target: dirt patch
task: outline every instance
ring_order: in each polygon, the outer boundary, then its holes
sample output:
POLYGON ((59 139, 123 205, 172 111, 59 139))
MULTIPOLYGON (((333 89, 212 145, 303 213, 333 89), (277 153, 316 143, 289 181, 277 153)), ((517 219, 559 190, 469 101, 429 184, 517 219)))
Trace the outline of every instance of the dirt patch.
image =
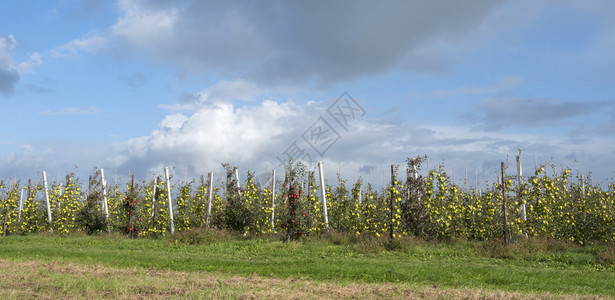
POLYGON ((35 298, 44 299, 102 298, 133 299, 201 298, 268 299, 383 299, 401 298, 408 299, 540 299, 607 299, 603 297, 590 297, 493 291, 450 288, 414 286, 408 283, 394 284, 367 284, 353 283, 345 284, 308 280, 300 278, 268 278, 255 275, 245 276, 236 276, 206 272, 178 272, 152 268, 148 269, 133 268, 129 269, 112 268, 98 265, 86 265, 56 261, 52 262, 0 260, 0 281, 2 285, 0 292, 0 298, 7 299, 35 298))

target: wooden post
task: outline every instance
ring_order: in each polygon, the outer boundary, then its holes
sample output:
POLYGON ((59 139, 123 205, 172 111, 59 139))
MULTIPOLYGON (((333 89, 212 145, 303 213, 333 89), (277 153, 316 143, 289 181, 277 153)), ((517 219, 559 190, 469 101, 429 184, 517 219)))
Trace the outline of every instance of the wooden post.
POLYGON ((51 213, 49 197, 48 188, 47 182, 46 171, 43 171, 43 177, 45 193, 46 204, 47 208, 48 220, 49 226, 51 231, 53 232, 52 221, 52 217, 51 213))
MULTIPOLYGON (((412 175, 411 174, 411 169, 408 167, 406 167, 406 182, 409 182, 412 175)), ((413 160, 411 160, 411 164, 413 164, 413 160)), ((408 185, 406 185, 408 191, 408 185)))
POLYGON ((394 190, 395 182, 395 167, 392 163, 391 168, 391 181, 390 200, 390 237, 393 238, 394 236, 394 223, 395 215, 394 211, 395 207, 395 200, 394 202, 395 195, 393 191, 394 190))
POLYGON ((501 162, 501 169, 502 181, 501 181, 503 200, 503 210, 504 226, 503 230, 504 238, 505 245, 509 245, 508 227, 507 212, 507 199, 506 184, 505 169, 506 167, 504 162, 501 162))
POLYGON ((411 193, 410 186, 411 188, 411 186, 410 182, 413 177, 412 173, 416 170, 414 169, 415 163, 414 159, 411 159, 410 162, 412 168, 408 167, 406 169, 406 188, 405 195, 406 201, 410 201, 411 193))
POLYGON ((8 191, 7 195, 6 208, 4 219, 3 228, 3 236, 6 236, 8 226, 8 222, 9 206, 11 194, 12 184, 12 179, 9 179, 8 191))
POLYGON ((287 177, 289 183, 287 197, 288 205, 288 209, 287 230, 285 241, 290 242, 293 237, 296 233, 297 223, 295 219, 296 211, 296 201, 299 199, 295 199, 292 193, 294 190, 294 171, 291 165, 291 169, 287 177))
POLYGON ((159 176, 156 176, 155 180, 154 178, 154 186, 152 198, 153 198, 152 203, 152 223, 154 227, 156 223, 156 214, 158 198, 157 197, 157 186, 160 180, 159 176))
POLYGON ((66 181, 64 189, 64 193, 66 193, 69 187, 70 181, 71 178, 68 175, 66 178, 66 181))
POLYGON ((557 173, 557 165, 555 162, 552 167, 553 167, 553 176, 554 178, 558 176, 557 173))
POLYGON ((207 201, 206 220, 206 225, 205 223, 206 228, 209 228, 210 224, 211 207, 213 196, 213 179, 214 173, 210 172, 208 175, 207 197, 207 201))
POLYGON ((29 191, 33 188, 31 187, 32 185, 32 181, 29 177, 28 179, 28 193, 26 195, 26 200, 27 202, 29 198, 30 200, 31 191, 29 191))
POLYGON ((29 177, 28 182, 28 186, 27 197, 26 201, 28 201, 31 197, 31 180, 29 177))
POLYGON ((275 168, 272 172, 272 176, 273 176, 271 180, 272 197, 271 200, 272 204, 271 221, 271 226, 272 230, 274 228, 275 212, 275 196, 276 178, 276 174, 275 168))
POLYGON ((585 188, 584 175, 582 174, 580 175, 581 187, 581 193, 583 197, 585 194, 585 188))
POLYGON ((363 183, 361 180, 361 185, 359 187, 359 200, 358 198, 359 203, 362 203, 362 183, 363 183))
MULTIPOLYGON (((416 190, 412 191, 409 186, 411 186, 407 180, 406 186, 407 192, 407 199, 409 202, 411 193, 415 192, 415 200, 420 203, 422 200, 422 194, 420 191, 416 190)), ((419 176, 418 171, 418 158, 416 158, 411 160, 412 173, 412 177, 414 181, 418 180, 419 176)))
POLYGON ((325 225, 326 229, 329 229, 328 218, 327 210, 326 193, 326 188, 324 180, 323 170, 322 161, 318 163, 320 182, 321 188, 321 192, 323 203, 323 209, 325 225))
POLYGON ((165 173, 167 190, 168 200, 169 211, 170 225, 171 234, 174 234, 175 229, 174 226, 173 211, 173 207, 171 195, 171 191, 170 178, 169 174, 168 167, 165 167, 165 173))
POLYGON ((469 191, 468 176, 467 167, 465 167, 465 188, 466 192, 469 191))
POLYGON ((232 175, 232 171, 228 168, 226 168, 226 184, 224 188, 225 197, 228 201, 229 195, 229 188, 231 187, 232 175))
POLYGON ((157 186, 159 181, 159 177, 158 176, 154 178, 153 188, 152 195, 152 210, 151 217, 153 218, 155 214, 156 209, 156 205, 157 197, 156 199, 157 186))

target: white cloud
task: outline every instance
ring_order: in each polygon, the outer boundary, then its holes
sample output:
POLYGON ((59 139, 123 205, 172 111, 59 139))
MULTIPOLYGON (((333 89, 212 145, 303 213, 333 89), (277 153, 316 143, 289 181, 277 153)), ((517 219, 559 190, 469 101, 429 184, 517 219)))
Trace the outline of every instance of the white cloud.
POLYGON ((9 68, 14 66, 13 60, 14 52, 17 42, 13 35, 4 36, 0 37, 0 67, 5 68, 9 68))
POLYGON ((393 163, 404 164, 406 158, 426 154, 431 157, 431 169, 446 159, 447 169, 452 162, 459 169, 467 168, 480 170, 481 177, 486 171, 490 174, 498 168, 500 161, 511 160, 519 148, 523 149, 527 159, 525 169, 531 169, 534 155, 540 164, 553 158, 555 162, 585 171, 591 170, 595 176, 608 176, 612 171, 607 168, 603 161, 614 154, 608 152, 615 147, 614 141, 598 136, 586 136, 583 141, 565 136, 542 134, 491 132, 463 126, 438 126, 409 123, 392 124, 369 118, 357 118, 351 125, 348 132, 338 129, 342 137, 320 158, 300 136, 320 116, 326 117, 326 103, 309 103, 303 104, 265 100, 253 105, 239 108, 228 102, 204 104, 187 114, 176 112, 165 117, 150 135, 115 144, 104 164, 125 171, 145 170, 159 173, 162 166, 173 166, 181 170, 188 168, 190 174, 199 175, 212 170, 219 170, 221 163, 226 162, 263 173, 265 169, 280 168, 278 158, 285 158, 283 153, 295 140, 299 147, 311 153, 313 160, 324 160, 330 181, 339 170, 349 178, 358 169, 365 171, 359 175, 366 177, 366 170, 372 169, 375 177, 393 163), (580 162, 573 164, 569 157, 574 157, 580 162))
POLYGON ((452 97, 460 95, 478 95, 496 93, 500 93, 505 92, 511 88, 520 85, 524 83, 524 79, 519 76, 507 76, 502 78, 497 82, 493 85, 484 87, 461 87, 451 90, 438 90, 433 93, 433 96, 437 98, 443 98, 452 97))
POLYGON ((22 74, 30 73, 34 67, 42 63, 41 56, 36 52, 30 54, 28 60, 17 64, 14 60, 15 50, 17 42, 13 35, 6 36, 0 36, 0 93, 12 94, 15 85, 22 74))
POLYGON ((145 1, 121 0, 119 3, 119 8, 122 12, 123 16, 119 18, 116 24, 112 26, 112 31, 114 36, 124 39, 129 44, 134 44, 146 46, 157 46, 161 43, 167 42, 174 34, 174 28, 178 20, 179 9, 173 7, 165 8, 155 7, 157 8, 149 8, 145 1))
POLYGON ((280 1, 267 5, 211 1, 159 1, 121 0, 118 6, 121 14, 116 23, 106 29, 107 34, 92 36, 72 41, 53 51, 56 56, 72 55, 81 50, 92 52, 102 49, 118 56, 135 55, 157 63, 173 65, 181 74, 199 74, 210 72, 229 78, 242 78, 263 85, 275 86, 310 85, 324 86, 339 82, 382 73, 402 65, 407 71, 432 72, 446 69, 447 62, 455 57, 453 49, 458 49, 465 43, 464 39, 477 30, 499 4, 493 1, 474 0, 461 3, 446 1, 392 1, 376 5, 369 1, 359 1, 349 5, 342 3, 318 2, 292 2, 280 1))
POLYGON ((202 101, 216 103, 225 102, 229 102, 233 100, 237 100, 252 101, 261 93, 261 89, 254 83, 243 80, 237 80, 233 81, 221 81, 200 93, 202 101))
POLYGON ((76 115, 87 115, 96 114, 102 111, 98 108, 94 106, 89 106, 91 107, 81 108, 73 108, 75 107, 64 108, 58 111, 51 111, 47 110, 39 113, 41 115, 51 116, 76 115))
POLYGON ((58 58, 74 57, 78 56, 79 52, 83 51, 94 54, 99 52, 107 46, 108 40, 107 38, 100 35, 92 35, 80 39, 76 39, 69 42, 53 49, 49 51, 51 57, 58 58))
POLYGON ((249 107, 235 108, 232 103, 220 103, 204 105, 197 109, 189 116, 179 113, 168 115, 161 122, 157 130, 154 130, 150 136, 132 139, 124 143, 116 144, 115 148, 119 155, 113 155, 110 159, 110 163, 114 165, 132 165, 137 169, 149 169, 162 162, 186 165, 198 169, 211 168, 227 161, 246 162, 265 158, 267 154, 274 155, 273 149, 283 143, 282 137, 294 134, 298 129, 291 125, 304 113, 309 114, 310 107, 300 107, 292 102, 280 103, 267 100, 256 106, 249 107))
POLYGON ((165 109, 176 111, 192 111, 207 105, 213 105, 231 103, 235 100, 248 101, 253 101, 262 95, 263 90, 254 83, 243 80, 226 81, 220 81, 195 95, 189 95, 184 97, 179 100, 179 103, 169 104, 160 104, 159 107, 165 109))
POLYGON ((30 178, 34 180, 40 171, 46 170, 48 174, 63 174, 67 172, 75 171, 75 167, 79 167, 88 172, 95 166, 101 166, 99 158, 105 154, 107 149, 104 145, 83 143, 66 140, 58 140, 56 141, 33 141, 19 145, 20 151, 11 152, 0 158, 0 173, 9 176, 15 176, 22 179, 30 178))
POLYGON ((48 147, 39 147, 29 144, 21 144, 21 151, 8 153, 7 155, 2 158, 2 163, 6 169, 8 167, 13 167, 18 170, 18 168, 23 168, 23 170, 36 170, 46 163, 46 157, 52 153, 52 149, 48 147))
POLYGON ((34 67, 39 65, 42 63, 42 59, 39 53, 37 52, 33 52, 35 53, 30 54, 27 61, 21 63, 16 66, 16 70, 21 74, 30 73, 34 67))
POLYGON ((92 164, 109 169, 118 169, 120 174, 132 173, 143 178, 152 172, 160 174, 163 166, 174 167, 182 171, 187 168, 190 176, 202 175, 207 171, 221 171, 220 164, 226 162, 240 166, 243 173, 248 168, 258 173, 275 168, 281 171, 277 157, 284 158, 283 152, 295 141, 314 155, 313 159, 323 161, 329 182, 335 181, 335 174, 340 170, 345 178, 353 178, 356 169, 366 181, 370 170, 374 173, 371 182, 380 184, 381 175, 388 178, 390 163, 402 164, 399 176, 403 176, 403 166, 406 158, 426 154, 430 156, 430 169, 435 167, 445 159, 447 171, 453 163, 459 175, 464 168, 491 176, 499 166, 499 161, 507 161, 512 164, 518 148, 524 149, 524 169, 531 173, 534 155, 540 165, 551 160, 561 166, 570 166, 583 172, 592 171, 596 179, 611 177, 613 170, 609 167, 614 155, 615 142, 607 136, 584 135, 582 139, 557 135, 495 132, 484 131, 462 126, 436 126, 405 122, 393 124, 366 117, 358 118, 350 124, 348 132, 339 130, 342 137, 322 157, 318 157, 302 139, 301 134, 320 116, 327 118, 326 109, 328 103, 309 102, 302 105, 291 101, 281 102, 267 100, 237 108, 231 102, 205 103, 188 113, 172 113, 162 119, 157 129, 147 136, 135 138, 109 146, 68 143, 60 141, 51 144, 43 143, 3 156, 0 171, 6 174, 43 169, 65 172, 77 164, 87 172, 92 164), (579 162, 571 161, 571 156, 579 162))
POLYGON ((574 101, 563 101, 556 99, 537 99, 502 96, 497 96, 483 99, 474 111, 465 114, 461 117, 468 123, 471 123, 480 128, 490 130, 498 130, 506 127, 513 126, 522 128, 548 126, 558 125, 565 120, 569 120, 574 117, 583 116, 587 118, 615 105, 615 102, 603 101, 586 101, 582 102, 574 101))

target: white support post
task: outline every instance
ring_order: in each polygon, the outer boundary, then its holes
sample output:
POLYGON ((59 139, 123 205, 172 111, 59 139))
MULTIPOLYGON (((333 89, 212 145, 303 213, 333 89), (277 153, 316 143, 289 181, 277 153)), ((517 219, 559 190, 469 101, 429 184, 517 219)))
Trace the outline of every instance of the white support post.
POLYGON ((516 158, 517 166, 517 170, 518 180, 519 184, 518 197, 521 203, 520 208, 521 219, 524 221, 527 220, 526 211, 526 206, 524 202, 523 204, 522 193, 522 186, 523 180, 522 175, 521 154, 521 149, 519 149, 519 154, 516 158))
POLYGON ((168 199, 169 210, 170 226, 171 234, 173 234, 175 229, 174 226, 173 212, 173 208, 171 194, 171 188, 168 167, 165 167, 165 173, 167 189, 168 199))
POLYGON ((18 222, 21 222, 21 215, 23 207, 23 200, 24 188, 22 188, 21 191, 19 206, 18 218, 18 222))
POLYGON ((236 184, 237 191, 240 197, 242 195, 241 193, 240 186, 240 182, 238 168, 239 167, 235 166, 233 171, 235 176, 236 184))
POLYGON ((359 186, 359 195, 358 195, 359 197, 358 202, 361 203, 362 203, 362 186, 359 186))
POLYGON ((478 171, 476 167, 475 172, 475 185, 474 187, 475 193, 478 189, 478 171))
POLYGON ((466 192, 469 190, 468 177, 467 167, 465 167, 465 188, 466 192))
POLYGON ((46 171, 42 171, 44 184, 45 193, 45 197, 47 209, 48 219, 48 221, 51 231, 53 231, 52 224, 52 217, 51 213, 49 196, 48 189, 47 179, 46 175, 46 171))
POLYGON ((208 175, 207 197, 207 201, 206 220, 206 228, 209 228, 210 220, 211 209, 211 205, 213 197, 213 179, 214 173, 212 172, 211 171, 208 175))
POLYGON ((321 192, 323 203, 323 209, 325 225, 326 228, 329 229, 328 218, 327 212, 326 193, 326 187, 324 181, 322 162, 318 163, 320 182, 321 188, 321 192))
POLYGON ((104 171, 102 168, 100 169, 101 175, 102 190, 103 198, 103 207, 105 215, 105 219, 107 223, 107 228, 109 232, 110 230, 110 228, 108 223, 109 221, 109 213, 107 197, 106 186, 106 181, 104 175, 104 171))
POLYGON ((274 168, 272 175, 272 177, 271 182, 272 180, 271 186, 272 192, 272 196, 271 200, 272 204, 271 209, 272 207, 271 218, 271 226, 272 230, 274 228, 275 212, 275 182, 276 184, 275 177, 275 170, 274 168))
POLYGON ((234 173, 236 181, 236 185, 237 189, 240 189, 240 182, 238 168, 236 165, 234 168, 234 173))

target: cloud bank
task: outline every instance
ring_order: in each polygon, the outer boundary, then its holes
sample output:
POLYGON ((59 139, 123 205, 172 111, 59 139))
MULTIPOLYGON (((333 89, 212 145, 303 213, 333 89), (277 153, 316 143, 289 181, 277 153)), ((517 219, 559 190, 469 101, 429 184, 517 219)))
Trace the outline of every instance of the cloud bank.
POLYGON ((262 85, 273 86, 304 85, 323 86, 382 73, 395 68, 431 73, 446 70, 446 61, 455 58, 453 48, 457 50, 464 47, 463 40, 476 30, 500 3, 496 1, 475 0, 462 2, 440 1, 388 1, 375 5, 370 1, 353 1, 351 6, 348 2, 317 1, 301 2, 274 1, 265 5, 257 1, 240 2, 230 1, 153 1, 123 0, 119 2, 120 18, 109 29, 110 34, 90 36, 72 41, 56 49, 56 56, 73 55, 80 50, 95 52, 104 50, 119 56, 136 55, 156 63, 171 64, 183 75, 211 72, 228 78, 243 79, 262 85))
POLYGON ((33 68, 41 63, 41 56, 36 52, 29 55, 28 60, 17 64, 14 60, 15 49, 18 43, 12 34, 7 36, 0 36, 0 93, 7 95, 13 94, 15 85, 19 82, 20 74, 29 73, 33 68))

